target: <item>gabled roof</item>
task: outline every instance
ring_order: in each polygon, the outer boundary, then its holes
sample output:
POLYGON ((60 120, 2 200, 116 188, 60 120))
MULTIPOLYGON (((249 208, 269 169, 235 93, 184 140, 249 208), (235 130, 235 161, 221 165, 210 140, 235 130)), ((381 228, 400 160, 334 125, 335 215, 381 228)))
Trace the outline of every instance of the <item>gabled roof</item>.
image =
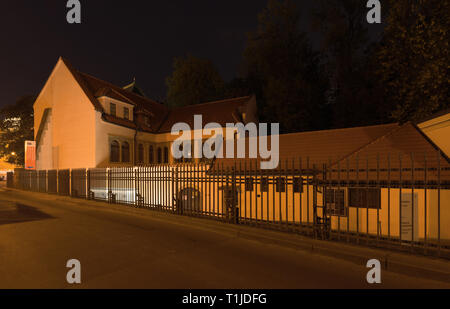
MULTIPOLYGON (((351 169, 350 178, 354 178, 374 180, 381 179, 402 180, 424 180, 427 175, 427 180, 438 180, 436 168, 441 167, 441 179, 450 180, 450 162, 448 157, 412 123, 407 123, 402 126, 375 140, 336 163, 332 165, 332 169, 337 171, 341 169, 351 169), (425 167, 428 169, 426 176, 424 171, 425 167), (356 175, 359 170, 365 171, 356 175), (415 169, 414 176, 411 169, 415 169), (391 170, 388 175, 389 168, 391 170)), ((333 173, 332 177, 336 178, 336 173, 333 173)))
MULTIPOLYGON (((428 180, 437 180, 438 175, 436 169, 439 165, 442 169, 440 175, 442 180, 450 180, 450 161, 420 130, 411 123, 402 125, 392 124, 353 128, 319 131, 279 135, 279 150, 280 160, 279 169, 286 170, 301 170, 305 171, 320 170, 332 170, 326 175, 330 179, 340 179, 344 181, 347 177, 353 180, 357 179, 364 180, 368 179, 373 181, 379 180, 400 180, 400 164, 405 171, 402 171, 402 180, 424 180, 425 176, 423 171, 425 166, 429 169, 427 173, 428 180), (414 175, 410 172, 412 167, 419 169, 414 175), (388 168, 392 169, 388 176, 388 168)), ((211 171, 215 172, 234 168, 238 169, 245 167, 254 171, 260 170, 260 162, 265 160, 257 159, 216 159, 211 171)), ((277 170, 268 172, 277 174, 277 170)), ((270 138, 268 142, 270 148, 270 138)))
MULTIPOLYGON (((338 162, 353 152, 362 148, 374 140, 386 134, 396 128, 398 128, 398 124, 388 124, 384 125, 339 129, 285 134, 279 135, 279 146, 280 168, 291 168, 292 164, 295 164, 295 168, 299 168, 301 163, 303 169, 309 169, 321 167, 326 164, 338 162)), ((260 158, 256 159, 224 159, 216 159, 217 166, 234 167, 235 162, 239 165, 256 166, 261 160, 260 158)), ((268 140, 268 148, 271 149, 271 139, 269 135, 268 140)))
MULTIPOLYGON (((183 122, 187 123, 193 127, 194 115, 202 115, 205 123, 216 122, 222 125, 231 122, 240 122, 241 112, 242 108, 252 97, 244 97, 206 103, 178 108, 171 111, 164 105, 143 96, 143 92, 136 86, 135 82, 122 88, 115 85, 74 69, 68 61, 63 58, 60 58, 67 67, 74 77, 97 111, 105 113, 102 106, 97 99, 103 96, 110 97, 136 106, 136 110, 141 111, 152 115, 151 124, 151 128, 141 128, 145 131, 155 133, 169 133, 174 123, 183 122)), ((134 129, 136 129, 135 123, 122 119, 104 114, 103 119, 108 122, 134 129)))
POLYGON ((158 116, 164 116, 168 112, 167 108, 163 105, 150 99, 140 96, 132 92, 127 91, 123 89, 108 82, 104 81, 92 76, 85 73, 78 72, 78 74, 85 82, 87 86, 91 93, 95 93, 99 90, 104 88, 108 88, 121 96, 130 102, 134 103, 137 106, 148 110, 158 116))
MULTIPOLYGON (((141 96, 133 92, 128 91, 111 83, 102 80, 85 73, 75 70, 68 61, 63 58, 60 58, 68 68, 93 105, 96 110, 104 113, 103 108, 97 98, 106 95, 111 97, 134 105, 138 108, 150 111, 155 115, 151 130, 154 131, 161 125, 162 120, 166 117, 168 110, 165 106, 150 99, 141 96)), ((112 118, 104 117, 105 120, 119 125, 124 125, 120 119, 114 117, 112 118)), ((134 124, 128 127, 134 128, 134 124)))
POLYGON ((204 125, 208 123, 218 123, 224 127, 228 123, 233 123, 242 122, 240 109, 253 97, 250 96, 246 96, 244 97, 229 99, 182 107, 170 111, 165 121, 158 131, 161 133, 165 133, 170 132, 173 125, 180 122, 185 122, 192 128, 194 128, 194 115, 202 115, 204 125))

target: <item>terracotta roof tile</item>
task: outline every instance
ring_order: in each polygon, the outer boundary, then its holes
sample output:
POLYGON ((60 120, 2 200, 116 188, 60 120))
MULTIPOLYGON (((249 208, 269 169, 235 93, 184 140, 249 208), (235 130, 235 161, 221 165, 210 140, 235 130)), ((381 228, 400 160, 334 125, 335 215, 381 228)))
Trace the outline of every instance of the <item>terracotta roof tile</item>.
POLYGON ((247 103, 251 99, 250 95, 245 97, 242 97, 193 105, 177 108, 169 112, 168 116, 159 130, 160 133, 166 133, 171 131, 173 125, 180 122, 184 122, 190 125, 192 129, 194 126, 194 115, 203 115, 203 125, 214 122, 224 126, 228 123, 234 123, 241 122, 239 109, 247 103))
MULTIPOLYGON (((374 140, 399 127, 398 124, 387 124, 374 126, 351 128, 286 134, 280 135, 279 138, 280 167, 285 168, 287 164, 289 169, 294 163, 296 168, 300 167, 300 161, 303 169, 316 167, 321 167, 325 164, 334 163, 339 161, 352 153, 362 148, 374 140)), ((216 159, 216 166, 234 167, 235 162, 242 165, 244 164, 255 166, 261 159, 216 159)), ((269 137, 268 141, 269 149, 271 144, 269 137)))
MULTIPOLYGON (((202 115, 204 123, 217 122, 223 125, 229 122, 235 123, 239 121, 240 114, 239 109, 249 101, 252 97, 244 97, 188 106, 169 111, 166 106, 128 90, 74 69, 67 60, 61 58, 73 75, 94 106, 95 109, 104 113, 103 108, 97 98, 102 96, 106 96, 132 104, 136 106, 137 110, 143 110, 152 113, 151 128, 143 130, 155 133, 165 133, 170 132, 172 127, 175 123, 182 122, 187 123, 193 127, 194 115, 202 115)), ((130 127, 129 121, 106 115, 103 117, 106 121, 130 127)), ((136 124, 133 124, 134 129, 136 124)))
MULTIPOLYGON (((333 165, 333 169, 347 169, 347 165, 351 171, 350 178, 368 179, 371 180, 383 179, 400 180, 400 175, 402 180, 425 180, 425 166, 428 170, 426 175, 428 180, 437 180, 438 175, 436 168, 441 166, 441 176, 442 180, 450 180, 450 163, 448 158, 416 127, 412 123, 408 123, 375 140, 364 147, 356 151, 337 163, 333 165), (412 168, 416 169, 412 174, 412 168), (391 170, 388 175, 389 168, 391 170)), ((336 178, 337 174, 333 173, 331 177, 336 178)))

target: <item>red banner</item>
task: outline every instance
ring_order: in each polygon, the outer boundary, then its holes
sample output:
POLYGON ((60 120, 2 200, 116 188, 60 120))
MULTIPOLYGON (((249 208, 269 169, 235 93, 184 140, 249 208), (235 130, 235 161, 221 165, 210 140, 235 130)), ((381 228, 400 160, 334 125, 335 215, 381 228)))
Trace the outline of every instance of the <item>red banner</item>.
POLYGON ((30 170, 35 170, 36 168, 36 142, 32 141, 26 141, 25 144, 25 169, 30 170))

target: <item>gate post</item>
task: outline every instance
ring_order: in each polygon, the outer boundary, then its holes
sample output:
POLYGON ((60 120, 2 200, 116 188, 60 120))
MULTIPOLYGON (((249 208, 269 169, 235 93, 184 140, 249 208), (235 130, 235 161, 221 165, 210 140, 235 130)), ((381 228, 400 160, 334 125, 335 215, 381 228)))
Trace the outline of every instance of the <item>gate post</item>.
POLYGON ((90 176, 90 169, 88 169, 85 171, 86 177, 86 184, 85 182, 86 190, 87 194, 86 195, 87 199, 89 200, 93 199, 91 191, 90 176))
POLYGON ((111 179, 111 173, 110 168, 107 168, 106 171, 106 180, 107 198, 109 203, 112 203, 112 196, 111 179))
POLYGON ((171 195, 172 203, 172 212, 174 213, 178 212, 177 198, 178 188, 178 167, 177 165, 174 169, 173 166, 171 169, 172 173, 172 179, 171 183, 172 189, 171 195))
POLYGON ((236 175, 236 168, 232 166, 232 209, 233 223, 235 224, 239 224, 239 209, 237 201, 237 194, 236 175))
POLYGON ((138 190, 139 186, 139 172, 138 167, 134 167, 136 168, 133 168, 134 184, 134 193, 135 197, 134 206, 136 207, 140 207, 140 195, 138 190))

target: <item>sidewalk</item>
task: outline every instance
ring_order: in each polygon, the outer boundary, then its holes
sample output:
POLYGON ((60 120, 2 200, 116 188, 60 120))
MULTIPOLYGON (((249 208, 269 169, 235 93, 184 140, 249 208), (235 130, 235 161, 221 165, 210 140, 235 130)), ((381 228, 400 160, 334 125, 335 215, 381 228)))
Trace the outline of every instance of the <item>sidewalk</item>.
POLYGON ((11 189, 5 189, 11 193, 9 197, 19 199, 23 198, 30 199, 37 202, 39 200, 48 202, 58 208, 58 202, 66 203, 85 208, 95 208, 101 210, 119 212, 149 217, 155 220, 159 220, 178 225, 182 225, 212 233, 217 233, 233 237, 241 238, 266 244, 276 245, 295 249, 348 261, 360 265, 366 265, 368 260, 377 259, 381 262, 383 269, 415 277, 450 282, 450 261, 436 258, 415 255, 387 250, 354 245, 342 242, 325 241, 317 240, 299 235, 269 230, 243 225, 235 225, 212 220, 177 215, 144 209, 134 208, 130 206, 105 203, 106 202, 91 201, 60 196, 27 192, 11 189))

